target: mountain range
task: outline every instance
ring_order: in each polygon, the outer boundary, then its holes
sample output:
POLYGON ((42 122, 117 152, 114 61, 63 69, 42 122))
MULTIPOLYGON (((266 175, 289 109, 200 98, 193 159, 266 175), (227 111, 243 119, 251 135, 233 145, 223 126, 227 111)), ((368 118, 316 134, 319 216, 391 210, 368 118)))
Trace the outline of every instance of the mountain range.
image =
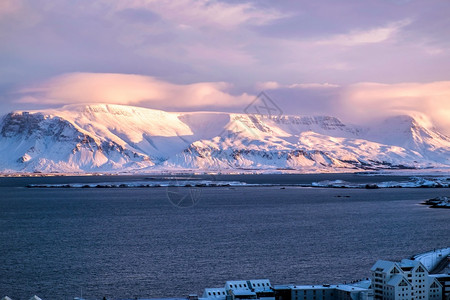
POLYGON ((422 114, 394 116, 370 127, 345 124, 334 116, 271 116, 215 112, 172 112, 129 106, 102 104, 86 105, 67 105, 59 109, 50 109, 35 111, 17 111, 6 114, 0 120, 0 173, 30 172, 53 173, 100 173, 123 172, 141 173, 186 171, 193 172, 278 172, 283 171, 306 172, 333 172, 387 169, 421 169, 450 167, 450 137, 436 130, 428 118, 422 114))

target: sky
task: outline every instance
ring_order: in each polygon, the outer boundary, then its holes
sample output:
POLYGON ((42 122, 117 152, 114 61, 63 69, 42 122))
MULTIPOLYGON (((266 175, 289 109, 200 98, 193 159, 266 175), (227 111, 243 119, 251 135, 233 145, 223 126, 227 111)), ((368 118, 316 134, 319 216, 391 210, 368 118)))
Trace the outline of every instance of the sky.
POLYGON ((418 112, 427 114, 440 129, 450 134, 450 56, 450 2, 446 0, 317 0, 279 1, 257 0, 251 1, 171 0, 0 0, 0 114, 15 109, 36 109, 78 103, 113 103, 176 111, 210 110, 240 112, 263 90, 287 114, 335 115, 349 122, 361 122, 396 114, 418 112))

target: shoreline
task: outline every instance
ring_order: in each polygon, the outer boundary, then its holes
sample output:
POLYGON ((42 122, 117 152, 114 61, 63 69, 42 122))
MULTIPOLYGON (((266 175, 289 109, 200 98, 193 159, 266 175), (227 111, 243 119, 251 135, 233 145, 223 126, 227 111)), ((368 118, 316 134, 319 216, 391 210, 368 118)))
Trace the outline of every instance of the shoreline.
POLYGON ((270 170, 252 169, 209 170, 188 169, 178 170, 161 170, 150 172, 142 172, 138 171, 134 172, 127 171, 123 172, 119 171, 93 172, 9 172, 0 172, 0 178, 5 177, 76 177, 114 176, 168 176, 183 175, 187 176, 198 175, 305 175, 320 174, 327 175, 352 174, 364 176, 450 176, 450 168, 432 168, 428 169, 380 169, 374 170, 360 169, 318 170, 299 170, 277 169, 270 170))

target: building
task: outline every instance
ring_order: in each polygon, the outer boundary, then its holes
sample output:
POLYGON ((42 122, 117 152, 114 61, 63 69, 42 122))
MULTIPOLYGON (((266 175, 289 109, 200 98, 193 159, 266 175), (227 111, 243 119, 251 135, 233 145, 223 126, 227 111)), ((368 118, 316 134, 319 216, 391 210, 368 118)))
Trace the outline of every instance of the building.
POLYGON ((249 299, 272 300, 373 300, 373 292, 368 288, 360 287, 352 285, 286 285, 273 287, 268 279, 255 280, 227 281, 224 288, 208 288, 204 290, 203 297, 199 300, 226 300, 249 299))
POLYGON ((291 300, 292 297, 291 292, 291 286, 289 285, 277 285, 273 287, 273 288, 275 296, 275 300, 291 300))
POLYGON ((274 291, 268 279, 262 279, 260 280, 249 280, 248 282, 250 289, 256 293, 258 299, 275 300, 274 291))
POLYGON ((436 278, 431 276, 426 268, 418 261, 405 259, 398 263, 380 260, 372 267, 371 271, 372 287, 375 299, 392 300, 438 300, 442 299, 442 286, 436 278))
POLYGON ((257 280, 249 280, 231 281, 227 281, 224 288, 206 288, 201 299, 206 300, 228 300, 251 299, 275 300, 274 292, 270 283, 269 279, 261 279, 257 280))
POLYGON ((435 278, 439 281, 442 286, 442 299, 445 300, 450 300, 450 274, 431 274, 430 276, 435 278))
POLYGON ((370 300, 374 299, 372 290, 350 285, 305 285, 303 286, 292 286, 291 292, 292 290, 291 300, 370 300))
POLYGON ((206 288, 203 293, 202 298, 206 298, 212 300, 225 300, 227 294, 225 288, 206 288))
POLYGON ((228 295, 227 300, 248 299, 257 299, 257 295, 255 291, 250 287, 250 283, 247 281, 241 280, 243 281, 227 281, 225 287, 227 294, 228 295))
POLYGON ((336 287, 336 297, 333 299, 344 300, 372 300, 374 299, 374 295, 372 290, 358 287, 350 285, 340 285, 336 287))

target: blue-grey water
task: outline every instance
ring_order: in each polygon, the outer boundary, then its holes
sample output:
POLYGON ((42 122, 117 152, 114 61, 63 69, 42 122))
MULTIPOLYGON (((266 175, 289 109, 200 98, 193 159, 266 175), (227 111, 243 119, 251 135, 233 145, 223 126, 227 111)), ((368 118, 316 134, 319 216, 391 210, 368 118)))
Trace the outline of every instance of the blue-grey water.
MULTIPOLYGON (((369 268, 378 259, 396 260, 433 249, 450 246, 450 210, 429 208, 418 203, 428 198, 450 195, 449 189, 332 189, 287 187, 215 187, 201 188, 198 205, 188 208, 177 208, 168 201, 165 188, 63 189, 59 188, 24 188, 29 183, 99 182, 107 180, 100 177, 57 177, 53 178, 0 178, 0 297, 7 295, 14 299, 27 299, 36 294, 43 299, 70 299, 81 294, 88 299, 100 299, 104 296, 116 299, 128 298, 184 296, 190 293, 200 293, 204 287, 222 287, 226 280, 238 279, 269 278, 273 284, 298 283, 340 283, 369 276, 369 268)), ((320 175, 278 176, 233 176, 246 182, 279 183, 284 184, 342 178, 347 181, 383 181, 387 178, 371 177, 362 178, 354 175, 320 175)), ((130 177, 107 177, 108 181, 130 180, 130 177)))

